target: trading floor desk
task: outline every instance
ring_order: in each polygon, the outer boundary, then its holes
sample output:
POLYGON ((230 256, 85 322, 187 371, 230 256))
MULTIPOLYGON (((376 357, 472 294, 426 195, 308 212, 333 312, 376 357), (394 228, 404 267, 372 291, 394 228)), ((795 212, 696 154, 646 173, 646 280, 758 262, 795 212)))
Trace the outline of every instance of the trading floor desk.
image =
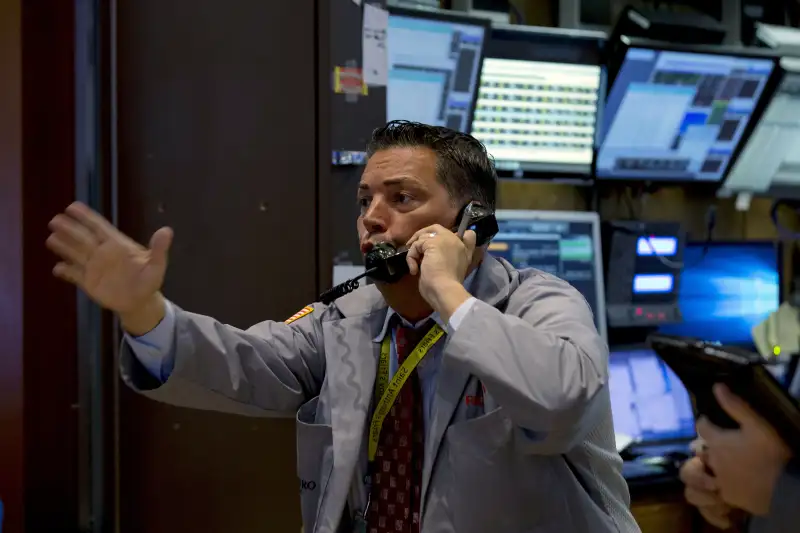
POLYGON ((677 477, 649 484, 645 483, 634 483, 630 484, 632 512, 643 533, 709 533, 718 531, 703 520, 693 507, 686 503, 683 494, 683 485, 677 477))

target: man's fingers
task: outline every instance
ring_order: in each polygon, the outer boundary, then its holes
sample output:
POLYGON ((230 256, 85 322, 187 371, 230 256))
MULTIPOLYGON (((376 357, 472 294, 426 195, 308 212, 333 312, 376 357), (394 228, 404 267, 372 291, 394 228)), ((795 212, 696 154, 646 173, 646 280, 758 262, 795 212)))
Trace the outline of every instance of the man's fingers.
POLYGON ((732 523, 729 515, 723 511, 713 508, 697 508, 701 515, 707 522, 716 527, 723 530, 729 529, 732 525, 732 523))
POLYGON ((422 260, 424 249, 423 250, 424 241, 417 240, 409 247, 406 259, 409 268, 409 272, 413 277, 419 274, 419 265, 422 260))
POLYGON ((84 247, 79 246, 72 242, 57 234, 51 234, 46 241, 47 248, 68 262, 80 265, 84 265, 88 259, 88 254, 84 247))
POLYGON ((418 231, 406 242, 406 246, 410 247, 416 242, 425 237, 428 237, 432 234, 441 234, 445 231, 450 231, 437 224, 434 225, 428 226, 418 231))
POLYGON ((81 285, 83 281, 83 271, 76 265, 64 262, 58 262, 53 269, 53 275, 61 279, 71 283, 77 286, 81 285))
POLYGON ((686 486, 684 493, 685 497, 688 502, 696 507, 708 507, 720 505, 725 505, 717 493, 704 490, 700 490, 694 487, 686 486))
POLYGON ((116 228, 104 218, 84 204, 79 202, 75 202, 66 208, 66 213, 88 228, 101 242, 117 232, 116 228))
POLYGON ((696 457, 686 462, 680 470, 679 475, 682 482, 688 487, 711 492, 718 490, 716 479, 708 474, 706 471, 705 463, 700 459, 696 457))
POLYGON ((59 235, 60 239, 71 241, 76 245, 82 246, 89 250, 93 249, 97 245, 98 240, 88 228, 84 226, 78 221, 66 215, 60 214, 54 217, 48 225, 52 232, 59 235))

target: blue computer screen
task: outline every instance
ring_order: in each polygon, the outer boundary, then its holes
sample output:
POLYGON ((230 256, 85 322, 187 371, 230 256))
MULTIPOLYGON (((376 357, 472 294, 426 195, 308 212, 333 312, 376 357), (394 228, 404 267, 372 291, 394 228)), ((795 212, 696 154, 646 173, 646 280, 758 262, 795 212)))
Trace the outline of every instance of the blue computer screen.
POLYGON ((587 220, 567 220, 562 217, 549 219, 545 216, 532 216, 528 219, 520 218, 506 218, 500 211, 497 216, 499 231, 488 248, 494 256, 504 258, 517 268, 535 268, 554 275, 572 284, 584 297, 594 313, 597 327, 602 330, 604 326, 605 305, 598 290, 601 274, 597 257, 599 250, 599 243, 595 242, 595 223, 587 220))
POLYGON ((683 384, 667 365, 650 349, 635 349, 631 350, 611 351, 609 362, 609 384, 615 433, 625 435, 639 442, 678 439, 692 439, 695 435, 695 426, 691 400, 683 384))
POLYGON ((722 178, 774 68, 774 60, 739 56, 678 52, 637 48, 629 48, 609 94, 601 126, 596 172, 598 178, 717 182, 722 178))
POLYGON ((694 337, 726 344, 753 346, 751 329, 764 320, 780 306, 780 254, 773 243, 742 243, 710 244, 706 256, 702 257, 703 245, 698 243, 688 244, 685 249, 683 263, 688 267, 683 270, 680 282, 678 303, 683 317, 683 323, 663 326, 658 331, 667 334, 694 337))
POLYGON ((411 120, 466 132, 470 124, 472 106, 479 81, 482 52, 486 31, 486 27, 476 24, 458 23, 408 15, 390 14, 388 32, 388 59, 389 73, 387 91, 387 120, 411 120))

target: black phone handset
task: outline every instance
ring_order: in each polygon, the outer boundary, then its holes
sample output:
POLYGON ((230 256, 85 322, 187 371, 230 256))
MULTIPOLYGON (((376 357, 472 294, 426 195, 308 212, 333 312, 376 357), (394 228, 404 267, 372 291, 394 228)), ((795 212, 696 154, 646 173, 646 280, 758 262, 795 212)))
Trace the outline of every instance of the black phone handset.
MULTIPOLYGON (((379 243, 365 256, 365 272, 357 277, 336 286, 323 293, 319 298, 321 303, 328 304, 358 288, 360 278, 367 277, 379 282, 392 283, 399 280, 410 271, 406 259, 408 250, 398 251, 391 243, 379 243)), ((498 233, 498 225, 493 211, 477 202, 473 201, 465 205, 460 211, 456 220, 457 227, 452 229, 461 239, 467 230, 473 230, 476 234, 476 247, 487 243, 498 233)))

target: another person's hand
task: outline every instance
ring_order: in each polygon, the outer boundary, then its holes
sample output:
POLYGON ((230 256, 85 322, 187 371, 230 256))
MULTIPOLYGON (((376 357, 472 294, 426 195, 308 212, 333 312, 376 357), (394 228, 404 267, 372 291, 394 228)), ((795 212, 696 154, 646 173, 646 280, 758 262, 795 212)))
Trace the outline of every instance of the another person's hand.
POLYGON ((101 306, 119 314, 123 321, 123 326, 132 333, 144 333, 156 325, 163 316, 163 303, 159 291, 163 283, 167 265, 167 255, 172 239, 172 231, 167 228, 160 229, 152 237, 149 248, 140 245, 116 229, 110 222, 82 203, 74 203, 67 208, 64 213, 56 215, 49 224, 51 233, 46 242, 47 247, 63 259, 53 269, 54 275, 79 287, 94 301, 101 306))
POLYGON ((695 506, 706 521, 717 528, 724 529, 730 528, 732 524, 731 516, 732 508, 723 501, 720 495, 716 479, 707 472, 704 461, 707 457, 705 451, 699 450, 697 456, 687 461, 680 469, 680 477, 685 485, 685 498, 691 505, 695 506))
POLYGON ((715 397, 725 412, 739 424, 740 429, 728 430, 717 427, 704 417, 699 420, 697 426, 698 434, 707 444, 707 464, 716 478, 722 500, 731 506, 745 510, 754 515, 768 514, 775 485, 791 457, 791 451, 772 427, 743 400, 734 394, 724 385, 718 384, 714 387, 715 397))

